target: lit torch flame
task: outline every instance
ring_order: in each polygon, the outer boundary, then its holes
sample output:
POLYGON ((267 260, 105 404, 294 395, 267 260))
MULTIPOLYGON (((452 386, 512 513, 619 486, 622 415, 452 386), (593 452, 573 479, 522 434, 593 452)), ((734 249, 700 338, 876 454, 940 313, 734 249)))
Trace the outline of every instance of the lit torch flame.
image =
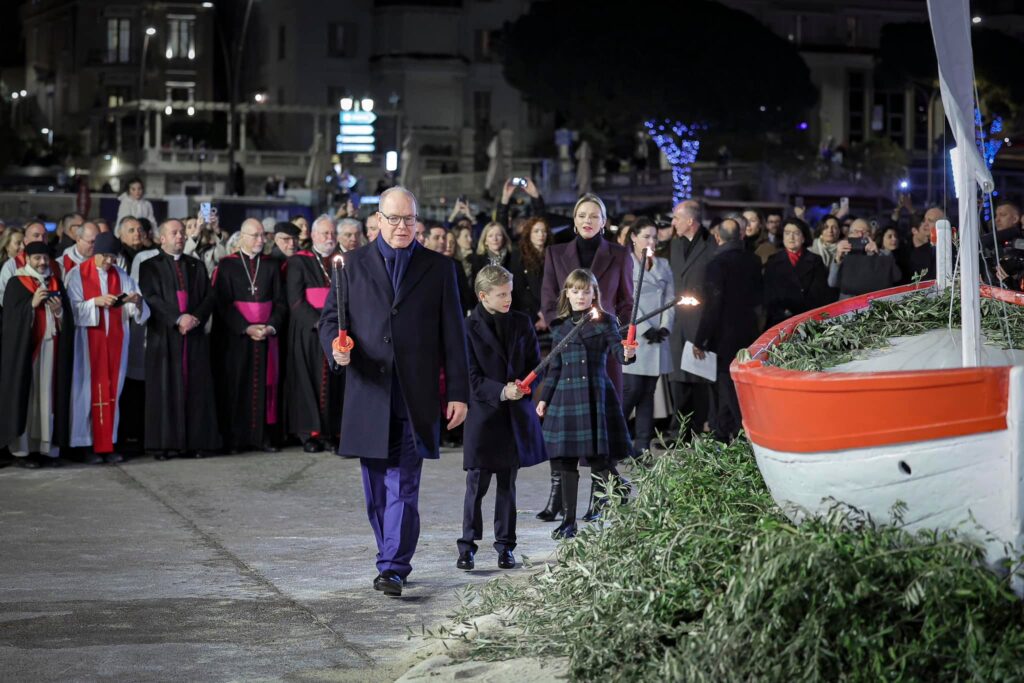
POLYGON ((593 320, 596 320, 600 318, 600 312, 598 308, 597 307, 593 307, 590 314, 593 320))
POLYGON ((340 265, 340 266, 344 267, 344 261, 343 257, 339 254, 334 257, 333 260, 334 265, 340 265))
POLYGON ((682 296, 679 300, 678 305, 696 306, 700 304, 699 300, 694 297, 690 296, 682 296))

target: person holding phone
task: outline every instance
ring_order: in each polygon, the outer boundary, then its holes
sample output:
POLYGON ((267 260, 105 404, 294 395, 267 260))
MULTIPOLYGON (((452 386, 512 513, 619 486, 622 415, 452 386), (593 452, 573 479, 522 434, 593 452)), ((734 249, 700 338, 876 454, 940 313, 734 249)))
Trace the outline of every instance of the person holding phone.
POLYGON ((839 300, 894 286, 900 281, 901 272, 894 255, 882 252, 872 236, 870 226, 866 220, 858 218, 851 223, 847 238, 838 242, 835 252, 835 258, 829 267, 828 281, 829 287, 839 289, 839 300))
POLYGON ((34 469, 43 466, 59 466, 61 451, 69 445, 68 430, 73 345, 70 340, 74 333, 73 313, 63 287, 53 270, 47 246, 39 240, 25 247, 25 264, 19 267, 5 292, 3 301, 5 317, 24 324, 4 324, 0 338, 0 403, 0 444, 8 446, 19 466, 34 469))
POLYGON ((546 213, 546 206, 544 200, 532 179, 525 177, 514 177, 508 179, 503 186, 501 198, 495 209, 495 221, 508 228, 510 224, 510 203, 513 196, 518 190, 522 190, 529 198, 528 206, 524 212, 524 216, 531 217, 544 217, 546 213))
POLYGON ((74 316, 75 331, 74 379, 72 389, 71 432, 70 446, 92 448, 85 461, 90 464, 122 462, 123 458, 115 449, 118 436, 119 400, 127 372, 129 345, 132 334, 131 321, 143 326, 149 318, 150 310, 134 280, 114 262, 120 246, 113 233, 102 233, 95 240, 93 258, 84 262, 69 273, 66 285, 74 316))

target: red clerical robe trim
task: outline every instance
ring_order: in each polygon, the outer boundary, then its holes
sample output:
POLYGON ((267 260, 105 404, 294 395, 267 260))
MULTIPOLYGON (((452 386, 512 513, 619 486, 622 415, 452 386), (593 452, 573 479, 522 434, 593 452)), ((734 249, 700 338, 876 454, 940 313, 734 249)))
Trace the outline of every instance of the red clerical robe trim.
MULTIPOLYGON (((45 336, 46 326, 46 301, 34 310, 34 319, 32 331, 32 337, 33 349, 32 356, 34 362, 37 357, 43 340, 45 336)), ((40 284, 39 280, 33 277, 27 276, 18 276, 19 281, 24 285, 31 295, 34 295, 40 284)), ((58 292, 58 283, 55 277, 51 275, 47 280, 47 289, 51 292, 58 292)), ((56 342, 57 331, 55 331, 55 340, 56 342)))
MULTIPOLYGON (((121 309, 117 308, 100 309, 99 325, 87 329, 91 370, 92 430, 94 452, 103 453, 113 452, 113 431, 124 334, 121 309)), ((107 293, 116 296, 121 293, 121 281, 115 267, 109 267, 105 274, 98 271, 93 260, 88 259, 79 266, 84 300, 89 300, 102 295, 99 278, 105 275, 107 283, 107 293)))

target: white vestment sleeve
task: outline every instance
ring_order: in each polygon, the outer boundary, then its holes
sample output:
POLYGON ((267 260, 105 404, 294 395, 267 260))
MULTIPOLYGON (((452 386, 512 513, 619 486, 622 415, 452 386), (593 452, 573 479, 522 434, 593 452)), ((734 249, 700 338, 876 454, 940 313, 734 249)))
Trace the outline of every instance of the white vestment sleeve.
POLYGON ((100 311, 93 300, 84 300, 80 273, 80 269, 72 269, 68 276, 65 286, 74 314, 76 327, 94 327, 98 325, 100 320, 100 311))
MULTIPOLYGON (((143 297, 141 306, 131 303, 125 304, 126 314, 132 318, 137 325, 144 325, 150 316, 150 308, 143 297)), ((141 292, 136 283, 132 278, 122 271, 121 276, 122 292, 130 294, 137 293, 141 296, 141 292)))

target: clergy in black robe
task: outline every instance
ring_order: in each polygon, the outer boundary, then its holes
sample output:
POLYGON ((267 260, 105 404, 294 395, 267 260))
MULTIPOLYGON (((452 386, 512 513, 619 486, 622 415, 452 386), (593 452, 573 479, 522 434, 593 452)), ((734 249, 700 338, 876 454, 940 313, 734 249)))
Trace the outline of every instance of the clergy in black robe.
POLYGON ((221 443, 216 417, 209 339, 205 329, 216 303, 204 265, 196 258, 184 255, 185 234, 182 222, 172 219, 161 224, 158 233, 161 251, 141 265, 139 286, 152 312, 146 327, 145 372, 146 401, 145 444, 146 450, 155 450, 160 460, 174 454, 188 453, 200 456, 206 451, 219 450, 221 443))
POLYGON ((254 447, 276 453, 275 436, 279 433, 281 390, 280 378, 282 362, 277 333, 283 333, 287 308, 278 260, 263 256, 264 236, 262 223, 254 219, 247 219, 240 228, 240 252, 220 260, 214 283, 221 339, 217 343, 219 353, 218 401, 224 445, 228 452, 254 447))
POLYGON ((332 372, 321 346, 318 334, 321 312, 332 282, 332 270, 341 268, 341 256, 336 250, 336 240, 333 227, 327 220, 314 223, 312 234, 313 250, 299 252, 288 260, 286 271, 286 290, 289 309, 285 403, 288 431, 302 440, 306 453, 322 452, 325 440, 336 448, 341 419, 341 408, 344 391, 344 374, 332 372))
POLYGON ((0 446, 8 446, 20 465, 32 468, 45 464, 58 465, 57 456, 68 447, 70 439, 70 392, 73 366, 74 314, 61 281, 54 273, 46 244, 41 241, 26 245, 24 264, 17 269, 7 284, 2 301, 5 314, 0 356, 0 446), (49 293, 47 299, 38 302, 36 292, 41 289, 49 293))

